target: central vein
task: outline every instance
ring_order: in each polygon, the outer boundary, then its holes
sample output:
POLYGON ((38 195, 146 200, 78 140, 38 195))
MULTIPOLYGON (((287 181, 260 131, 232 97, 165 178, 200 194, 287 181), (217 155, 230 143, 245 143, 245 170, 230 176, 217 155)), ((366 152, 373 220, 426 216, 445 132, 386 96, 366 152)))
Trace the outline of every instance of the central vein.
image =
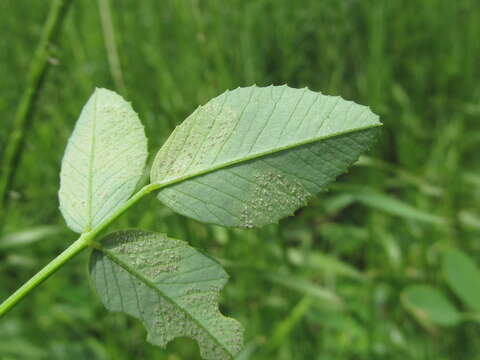
POLYGON ((89 158, 88 181, 88 190, 87 196, 88 194, 87 207, 87 216, 88 222, 86 231, 92 230, 93 221, 92 217, 93 189, 93 176, 95 156, 95 141, 96 127, 97 105, 97 93, 95 93, 94 101, 93 106, 93 117, 91 129, 91 142, 89 158))

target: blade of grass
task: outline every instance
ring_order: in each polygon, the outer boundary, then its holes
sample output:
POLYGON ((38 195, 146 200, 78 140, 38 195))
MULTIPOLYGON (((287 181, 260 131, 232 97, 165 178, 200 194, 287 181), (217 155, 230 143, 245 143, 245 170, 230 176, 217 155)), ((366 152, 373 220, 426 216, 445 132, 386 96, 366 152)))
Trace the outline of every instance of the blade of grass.
POLYGON ((125 95, 126 95, 126 89, 122 70, 115 38, 115 32, 111 12, 110 0, 98 0, 102 31, 106 49, 111 75, 118 91, 125 95))
POLYGON ((59 233, 62 229, 62 227, 55 225, 42 225, 44 226, 39 226, 25 230, 5 235, 5 236, 0 238, 0 251, 7 249, 16 248, 28 245, 41 240, 49 236, 59 233))
POLYGON ((286 318, 282 322, 278 324, 271 338, 270 343, 268 347, 272 350, 275 349, 285 342, 286 339, 293 330, 295 326, 299 323, 314 303, 313 298, 309 295, 305 295, 297 304, 286 318))

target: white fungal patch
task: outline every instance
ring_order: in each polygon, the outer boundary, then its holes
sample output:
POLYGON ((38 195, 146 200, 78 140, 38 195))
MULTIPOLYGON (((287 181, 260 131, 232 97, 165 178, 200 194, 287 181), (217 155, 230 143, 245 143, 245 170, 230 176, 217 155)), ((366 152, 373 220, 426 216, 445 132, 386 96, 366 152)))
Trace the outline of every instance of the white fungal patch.
POLYGON ((186 242, 172 239, 160 234, 140 231, 123 231, 109 235, 103 242, 105 247, 103 251, 95 251, 91 265, 92 280, 105 306, 112 311, 123 311, 141 320, 147 329, 149 342, 163 347, 176 337, 191 337, 197 341, 203 358, 211 360, 233 359, 242 347, 243 330, 239 323, 232 319, 223 316, 218 309, 218 299, 220 291, 226 283, 227 275, 217 263, 189 246, 186 242))
POLYGON ((74 231, 81 232, 92 229, 130 197, 143 173, 147 156, 147 140, 145 136, 143 127, 130 104, 113 92, 105 89, 97 89, 84 107, 73 132, 68 142, 61 168, 59 198, 61 211, 69 226, 74 231))
POLYGON ((345 171, 372 143, 380 123, 378 117, 366 107, 335 97, 328 96, 305 89, 295 89, 285 86, 239 88, 221 95, 199 108, 174 132, 159 152, 152 167, 152 183, 169 182, 169 186, 159 191, 158 198, 175 211, 200 221, 227 226, 249 228, 274 223, 304 205, 309 197, 324 190, 328 184, 345 171))
POLYGON ((219 154, 225 142, 231 135, 238 117, 238 114, 223 101, 212 102, 200 107, 177 128, 172 136, 173 141, 161 149, 157 155, 153 168, 156 169, 152 173, 152 179, 160 178, 165 181, 171 179, 182 176, 190 172, 197 172, 206 169, 211 163, 214 158, 213 154, 219 154))
POLYGON ((311 195, 304 187, 301 183, 283 174, 276 172, 269 171, 261 174, 255 175, 255 185, 249 198, 241 212, 241 227, 247 228, 251 228, 271 223, 276 221, 280 218, 288 215, 292 215, 295 210, 306 204, 311 195))

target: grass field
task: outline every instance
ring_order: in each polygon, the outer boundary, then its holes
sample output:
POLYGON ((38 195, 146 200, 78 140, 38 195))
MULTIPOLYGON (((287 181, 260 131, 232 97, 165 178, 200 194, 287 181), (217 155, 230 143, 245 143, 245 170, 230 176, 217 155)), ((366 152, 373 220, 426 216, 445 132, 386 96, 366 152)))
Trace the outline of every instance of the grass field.
MULTIPOLYGON (((480 159, 477 147, 480 143, 480 3, 475 0, 321 0, 227 0, 110 1, 119 64, 112 62, 111 33, 103 27, 97 1, 73 1, 63 27, 53 63, 41 93, 9 197, 9 206, 0 240, 0 296, 2 300, 77 237, 66 227, 58 209, 59 168, 64 148, 83 104, 96 86, 114 89, 130 100, 145 125, 151 153, 157 151, 172 129, 199 105, 227 89, 250 85, 287 84, 341 96, 369 106, 380 115, 384 126, 378 143, 351 171, 299 213, 277 225, 254 231, 229 230, 201 224, 176 215, 153 198, 144 200, 111 228, 135 227, 166 232, 208 252, 222 262, 232 277, 222 296, 222 311, 239 320, 246 329, 246 348, 240 359, 353 359, 480 359, 480 314, 465 306, 447 285, 441 264, 445 248, 461 248, 480 266, 480 159), (405 304, 405 289, 415 283, 436 286, 468 319, 445 327, 405 304)), ((195 342, 179 338, 163 350, 147 344, 142 325, 122 314, 108 314, 92 291, 86 275, 87 253, 80 255, 0 321, 0 359, 169 359, 199 359, 195 342)), ((48 9, 48 1, 4 0, 0 3, 2 18, 0 26, 0 156, 9 137, 16 106, 25 87, 27 73, 48 9)))

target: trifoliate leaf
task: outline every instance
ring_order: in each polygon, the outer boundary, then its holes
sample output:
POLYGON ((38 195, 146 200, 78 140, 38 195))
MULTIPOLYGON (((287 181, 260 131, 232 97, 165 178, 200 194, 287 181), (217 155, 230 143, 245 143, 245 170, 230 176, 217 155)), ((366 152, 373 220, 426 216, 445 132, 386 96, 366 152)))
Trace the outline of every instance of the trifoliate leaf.
POLYGON ((147 156, 147 142, 141 122, 129 103, 114 92, 104 89, 96 89, 84 107, 68 142, 62 164, 60 177, 61 183, 59 193, 60 209, 69 227, 76 232, 83 232, 92 229, 127 200, 134 190, 143 173, 147 156))
POLYGON ((158 195, 160 200, 175 211, 200 221, 227 226, 250 228, 273 223, 295 211, 347 169, 371 145, 380 124, 378 117, 369 108, 338 97, 323 95, 307 89, 294 89, 287 86, 274 86, 263 88, 254 86, 226 92, 200 107, 173 132, 155 158, 151 173, 151 182, 163 186, 158 195))
POLYGON ((172 339, 184 336, 193 338, 198 342, 202 357, 209 360, 218 360, 231 359, 241 350, 243 329, 236 320, 222 316, 218 308, 218 294, 227 281, 228 275, 217 262, 189 246, 186 242, 169 238, 162 234, 139 231, 121 231, 108 236, 103 240, 100 248, 91 254, 90 273, 93 284, 107 309, 126 313, 142 321, 148 332, 148 342, 163 347, 172 339))

